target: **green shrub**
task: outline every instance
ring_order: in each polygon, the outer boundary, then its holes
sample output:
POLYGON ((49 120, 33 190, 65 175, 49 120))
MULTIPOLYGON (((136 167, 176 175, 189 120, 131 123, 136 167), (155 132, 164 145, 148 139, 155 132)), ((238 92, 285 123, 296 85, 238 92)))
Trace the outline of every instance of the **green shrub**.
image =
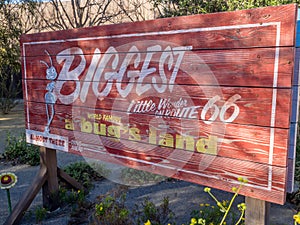
POLYGON ((155 183, 168 179, 167 177, 155 174, 150 173, 145 171, 138 170, 130 168, 124 168, 121 173, 121 177, 124 183, 131 185, 142 185, 151 183, 155 183))
MULTIPOLYGON (((296 145, 296 152, 295 169, 294 178, 295 182, 299 184, 300 182, 300 137, 298 134, 296 145)), ((287 196, 287 200, 296 206, 299 211, 300 207, 300 192, 299 188, 292 193, 288 193, 287 196)))
POLYGON ((102 201, 95 205, 95 219, 94 219, 96 224, 109 225, 115 225, 124 224, 129 225, 133 224, 133 221, 131 215, 130 217, 130 212, 126 207, 125 205, 126 195, 122 195, 119 197, 106 196, 102 201))
POLYGON ((7 142, 4 153, 4 157, 8 160, 10 161, 14 161, 16 163, 28 164, 32 166, 36 166, 40 163, 40 159, 39 148, 40 147, 27 143, 26 142, 25 132, 18 137, 12 136, 9 132, 7 135, 7 142))
POLYGON ((204 192, 210 195, 212 199, 216 202, 216 207, 208 204, 200 204, 200 210, 191 212, 191 217, 190 224, 193 225, 217 224, 221 225, 230 224, 240 225, 244 224, 244 219, 246 207, 246 203, 241 203, 236 206, 238 210, 240 215, 238 217, 236 211, 232 210, 233 206, 233 203, 238 195, 243 185, 249 181, 243 177, 239 177, 238 180, 241 184, 237 187, 232 187, 232 191, 235 192, 230 201, 225 200, 219 201, 215 195, 211 192, 211 188, 207 187, 204 188, 204 192))
POLYGON ((158 207, 146 197, 141 205, 136 205, 134 210, 129 210, 126 206, 125 202, 126 198, 126 194, 122 194, 119 196, 115 196, 108 195, 103 197, 100 202, 95 205, 94 214, 94 220, 92 224, 111 225, 120 225, 118 224, 127 225, 139 225, 147 223, 147 221, 151 221, 151 225, 160 225, 175 224, 173 218, 174 214, 169 207, 169 200, 166 196, 158 207))
POLYGON ((174 1, 166 0, 152 0, 153 6, 154 6, 154 10, 158 13, 160 17, 168 17, 188 15, 198 14, 202 14, 218 12, 238 10, 245 9, 250 9, 259 7, 274 6, 292 3, 300 3, 300 0, 252 0, 248 1, 242 0, 226 0, 228 1, 220 0, 178 0, 174 1))
POLYGON ((35 209, 35 213, 36 223, 40 223, 46 218, 47 214, 47 209, 43 207, 38 207, 35 209))
POLYGON ((158 206, 156 206, 153 202, 148 199, 150 198, 145 198, 140 208, 137 204, 136 207, 136 211, 134 211, 134 214, 136 214, 136 223, 137 225, 146 223, 148 220, 148 224, 151 220, 151 225, 158 225, 175 224, 174 217, 174 213, 170 210, 169 205, 169 199, 168 197, 164 197, 162 203, 158 206))
POLYGON ((295 181, 296 181, 300 182, 300 137, 298 134, 296 145, 296 154, 295 169, 295 175, 294 177, 295 181))
POLYGON ((87 188, 91 188, 92 186, 92 181, 101 179, 103 174, 106 174, 110 172, 104 167, 105 166, 99 164, 95 165, 96 171, 91 165, 86 162, 82 161, 78 162, 72 163, 65 167, 63 170, 77 181, 87 188))
MULTIPOLYGON (((198 221, 193 225, 210 224, 214 224, 219 225, 220 223, 221 218, 224 216, 224 212, 217 206, 212 205, 205 203, 207 204, 200 204, 200 206, 199 210, 196 210, 192 211, 191 216, 191 221, 193 220, 198 221)), ((225 220, 230 221, 226 223, 222 222, 225 224, 236 224, 236 222, 239 218, 238 212, 235 210, 231 210, 228 214, 227 219, 225 220)), ((223 207, 227 208, 229 203, 229 201, 224 199, 221 203, 223 207)), ((241 221, 238 223, 239 225, 244 224, 243 219, 241 223, 241 221)), ((240 204, 239 203, 238 208, 240 208, 240 204)))
POLYGON ((79 190, 75 191, 74 189, 69 189, 60 186, 58 194, 59 196, 59 205, 62 206, 70 204, 72 204, 76 203, 80 204, 85 201, 86 192, 79 190))

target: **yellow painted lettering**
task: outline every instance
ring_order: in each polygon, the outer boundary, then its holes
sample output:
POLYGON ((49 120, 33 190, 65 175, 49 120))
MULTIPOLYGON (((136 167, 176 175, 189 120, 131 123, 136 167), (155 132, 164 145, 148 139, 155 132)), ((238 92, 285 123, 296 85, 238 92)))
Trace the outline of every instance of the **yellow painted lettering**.
POLYGON ((210 136, 207 138, 202 138, 198 140, 196 144, 196 148, 198 152, 205 153, 213 155, 217 155, 217 137, 215 136, 210 136))
POLYGON ((72 119, 65 119, 65 129, 70 130, 74 130, 74 125, 72 119))
POLYGON ((152 144, 156 144, 157 142, 156 137, 157 133, 156 129, 151 127, 149 130, 149 143, 152 144))
POLYGON ((92 133, 93 127, 92 128, 92 123, 83 118, 81 120, 81 131, 87 133, 92 133))
POLYGON ((94 132, 95 134, 105 136, 106 134, 106 124, 100 124, 102 123, 98 124, 100 123, 94 123, 94 132))
POLYGON ((194 151, 194 146, 195 142, 193 137, 188 135, 180 136, 182 135, 176 135, 176 148, 181 149, 185 149, 190 151, 194 151))
POLYGON ((116 139, 120 139, 120 126, 110 125, 107 130, 108 132, 108 136, 118 138, 116 139))
POLYGON ((129 129, 129 140, 138 141, 140 141, 141 140, 140 131, 138 128, 135 128, 133 127, 129 129))
POLYGON ((169 147, 173 147, 174 145, 174 139, 172 135, 170 134, 160 134, 160 136, 159 145, 169 147))

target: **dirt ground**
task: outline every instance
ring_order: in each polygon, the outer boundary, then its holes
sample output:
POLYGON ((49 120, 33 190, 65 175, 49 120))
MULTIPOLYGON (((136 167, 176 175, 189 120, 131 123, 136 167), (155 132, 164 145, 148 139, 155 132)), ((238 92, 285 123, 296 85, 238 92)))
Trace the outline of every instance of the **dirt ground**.
MULTIPOLYGON (((208 195, 203 192, 203 187, 198 185, 182 181, 171 182, 166 181, 146 187, 128 187, 127 194, 127 204, 130 206, 142 201, 145 197, 149 197, 153 202, 157 204, 161 203, 163 197, 168 196, 170 200, 170 207, 176 216, 177 224, 188 224, 191 211, 199 208, 199 203, 213 203, 208 195)), ((34 167, 25 165, 18 165, 14 166, 2 160, 0 163, 0 173, 5 172, 15 172, 18 177, 18 182, 15 187, 11 189, 12 205, 14 207, 26 190, 30 187, 31 183, 39 168, 38 166, 34 167)), ((7 131, 14 135, 18 135, 24 132, 24 120, 23 105, 21 104, 10 113, 6 115, 0 114, 0 153, 3 153, 5 147, 7 131)), ((293 225, 293 216, 296 212, 295 207, 288 203, 283 206, 271 204, 271 225, 293 225)), ((98 196, 106 193, 119 187, 120 185, 107 179, 95 183, 93 188, 88 196, 88 201, 95 202, 98 196)), ((55 212, 50 213, 45 220, 43 220, 42 224, 66 225, 70 219, 70 211, 67 209, 60 209, 55 212)), ((35 224, 34 215, 35 209, 42 206, 42 197, 40 192, 31 205, 20 224, 35 224)), ((4 222, 8 216, 7 201, 5 190, 0 190, 0 223, 4 222)), ((64 166, 74 161, 84 160, 83 158, 66 153, 58 152, 58 166, 64 166)), ((214 189, 214 193, 221 199, 230 199, 231 194, 214 189)), ((237 204, 245 200, 240 196, 237 200, 237 204)), ((88 224, 86 222, 79 224, 88 224)))
POLYGON ((3 153, 5 146, 7 134, 9 132, 13 134, 18 135, 24 132, 25 127, 24 122, 23 104, 19 104, 18 106, 13 109, 10 113, 5 115, 0 113, 0 153, 3 153))

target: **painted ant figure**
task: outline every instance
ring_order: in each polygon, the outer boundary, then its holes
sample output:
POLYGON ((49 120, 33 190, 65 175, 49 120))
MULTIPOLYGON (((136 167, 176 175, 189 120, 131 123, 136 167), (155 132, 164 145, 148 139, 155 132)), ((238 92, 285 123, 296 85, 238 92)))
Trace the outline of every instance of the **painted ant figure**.
POLYGON ((44 96, 46 105, 47 124, 45 127, 45 133, 49 133, 50 129, 50 125, 53 119, 55 112, 54 107, 55 101, 56 103, 57 98, 53 92, 53 91, 55 87, 55 81, 54 81, 57 77, 57 72, 53 65, 53 63, 50 55, 46 49, 45 52, 49 57, 50 61, 50 66, 44 61, 41 60, 39 61, 47 66, 46 73, 46 79, 50 81, 52 81, 51 82, 47 84, 46 89, 47 91, 44 96))

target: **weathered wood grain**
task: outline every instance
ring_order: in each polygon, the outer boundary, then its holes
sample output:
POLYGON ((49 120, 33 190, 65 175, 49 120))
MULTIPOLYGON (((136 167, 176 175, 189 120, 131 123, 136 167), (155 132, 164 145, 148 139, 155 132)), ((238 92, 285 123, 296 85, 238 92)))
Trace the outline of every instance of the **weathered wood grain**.
MULTIPOLYGON (((61 37, 60 45, 64 44, 75 38, 103 37, 107 37, 109 43, 122 42, 126 34, 130 35, 134 33, 140 34, 140 39, 144 39, 148 36, 142 36, 143 33, 148 33, 152 36, 158 36, 155 38, 159 38, 166 32, 174 30, 179 30, 200 28, 223 27, 224 31, 219 31, 213 32, 207 31, 199 37, 199 33, 190 39, 186 37, 177 39, 184 45, 191 40, 197 38, 195 49, 228 48, 226 49, 238 48, 274 46, 274 42, 276 33, 262 30, 267 23, 281 22, 280 37, 280 46, 294 46, 295 42, 294 38, 297 4, 292 4, 279 7, 272 7, 232 12, 227 12, 214 14, 187 16, 146 21, 102 26, 100 30, 96 27, 70 30, 66 31, 52 32, 47 32, 40 34, 23 35, 21 39, 22 43, 29 42, 49 41, 56 40, 61 37), (225 29, 229 26, 242 25, 257 24, 258 26, 252 30, 246 29, 246 31, 238 27, 234 29, 225 29), (113 39, 114 35, 124 35, 118 39, 113 39), (151 32, 160 32, 156 34, 151 34, 151 32)), ((130 42, 135 39, 131 36, 127 38, 130 42)), ((275 25, 269 27, 275 29, 275 25)))
MULTIPOLYGON (((165 147, 175 148, 197 152, 196 144, 199 139, 214 136, 218 138, 218 144, 217 155, 224 157, 239 159, 279 166, 287 166, 286 157, 287 159, 288 135, 288 129, 282 129, 276 128, 274 134, 274 147, 272 150, 272 156, 270 156, 270 148, 271 128, 267 127, 252 126, 236 124, 232 123, 228 124, 217 122, 210 124, 205 124, 204 122, 191 119, 160 119, 148 114, 140 114, 132 113, 128 114, 123 112, 107 110, 100 110, 91 108, 70 106, 56 105, 56 112, 51 127, 62 130, 66 129, 104 136, 110 136, 123 141, 129 140, 133 141, 132 145, 132 149, 140 149, 139 145, 142 143, 151 145, 150 147, 162 145, 161 140, 165 137, 169 137, 170 141, 165 147), (185 141, 185 145, 180 145, 181 141, 184 136, 190 137, 185 141), (152 131, 152 135, 148 133, 152 131)), ((44 132, 47 121, 44 110, 44 105, 38 103, 32 102, 29 107, 30 118, 35 118, 28 122, 27 127, 31 127, 32 124, 41 125, 40 132, 44 132)))
POLYGON ((247 204, 247 209, 245 213, 245 225, 258 224, 262 225, 266 225, 270 224, 270 210, 271 204, 268 202, 257 199, 246 197, 245 200, 246 206, 247 204))
POLYGON ((135 23, 104 26, 38 34, 23 35, 21 39, 23 81, 27 135, 27 141, 35 144, 89 157, 124 165, 230 191, 239 176, 248 177, 249 183, 242 190, 242 194, 263 200, 284 204, 287 184, 291 180, 295 130, 298 111, 296 111, 299 58, 295 57, 295 29, 297 5, 290 5, 214 14, 162 19, 135 23))
POLYGON ((46 167, 47 169, 47 179, 43 185, 42 187, 43 197, 43 207, 47 208, 52 211, 56 210, 59 206, 59 188, 57 172, 57 161, 56 150, 54 149, 48 149, 44 147, 40 147, 40 157, 41 165, 46 167))
MULTIPOLYGON (((289 128, 290 121, 287 115, 291 105, 291 89, 277 89, 277 95, 276 102, 273 104, 273 89, 269 88, 229 87, 185 85, 172 85, 173 90, 172 93, 158 93, 151 89, 141 97, 135 93, 131 93, 124 99, 118 92, 115 87, 122 84, 116 83, 112 84, 112 89, 110 93, 107 97, 101 97, 97 98, 95 94, 92 90, 93 82, 82 82, 79 86, 90 86, 90 91, 85 98, 85 102, 81 102, 80 93, 77 98, 71 105, 90 108, 110 110, 153 115, 163 115, 164 111, 160 110, 164 102, 170 101, 170 106, 165 108, 171 111, 176 110, 181 110, 187 107, 196 107, 195 116, 198 120, 202 120, 201 115, 203 109, 210 99, 219 96, 220 100, 216 101, 215 104, 218 108, 220 112, 228 100, 234 96, 239 96, 235 103, 239 109, 239 113, 236 119, 232 122, 238 124, 246 125, 271 126, 270 119, 273 107, 275 107, 276 119, 274 126, 282 128, 289 128), (152 109, 148 111, 145 106, 138 107, 139 104, 149 105, 156 104, 152 109), (180 106, 173 104, 180 103, 180 106), (131 104, 134 100, 134 105, 131 104)), ((28 93, 28 101, 34 102, 45 103, 45 99, 46 87, 49 82, 46 80, 27 80, 26 82, 28 93)), ((231 117, 235 109, 234 107, 230 107, 225 111, 224 118, 227 119, 231 117)), ((74 82, 67 82, 63 89, 67 91, 74 90, 74 82)), ((211 108, 205 119, 210 118, 215 109, 211 108)), ((169 117, 174 118, 184 117, 180 113, 174 114, 169 117)), ((62 104, 58 98, 55 104, 62 104)), ((220 121, 219 117, 214 121, 220 121)), ((46 109, 41 109, 44 113, 46 109)), ((135 89, 136 85, 132 87, 135 89)), ((58 84, 60 81, 56 81, 58 84)))
MULTIPOLYGON (((175 83, 179 85, 184 84, 213 85, 263 87, 273 87, 276 62, 276 48, 254 48, 252 49, 216 50, 190 51, 186 51, 180 65, 180 69, 176 77, 175 83)), ((26 54, 36 54, 28 59, 26 65, 26 72, 24 75, 26 79, 46 79, 46 66, 41 61, 47 62, 50 66, 49 56, 45 52, 46 49, 51 55, 54 66, 59 74, 65 62, 59 64, 56 59, 56 54, 64 50, 63 46, 57 44, 52 47, 44 44, 37 48, 36 46, 26 47, 26 54)), ((163 71, 169 80, 174 68, 178 55, 176 55, 169 50, 167 52, 174 55, 174 59, 171 68, 167 68, 168 61, 164 62, 164 67, 158 67, 161 60, 162 52, 153 53, 150 62, 146 58, 146 48, 140 48, 137 52, 140 58, 139 64, 134 66, 137 55, 133 56, 132 60, 128 62, 127 70, 118 82, 131 82, 138 83, 138 77, 130 81, 128 70, 140 71, 145 62, 149 62, 149 68, 153 68, 157 69, 142 80, 146 83, 151 83, 154 76, 158 84, 165 83, 159 76, 159 71, 163 71)), ((291 74, 294 66, 293 59, 294 53, 293 48, 287 47, 285 48, 279 48, 278 69, 278 80, 276 86, 281 87, 291 87, 290 73, 291 74)), ((74 57, 74 67, 79 65, 82 60, 86 60, 85 71, 80 74, 80 79, 86 81, 92 81, 96 76, 87 76, 90 65, 103 59, 103 52, 95 55, 98 55, 97 61, 93 61, 93 54, 88 53, 83 47, 81 56, 77 55, 66 55, 65 58, 74 57)), ((112 63, 106 64, 100 81, 105 82, 104 75, 105 72, 116 72, 121 73, 120 68, 128 51, 136 43, 130 43, 121 49, 117 45, 118 54, 110 54, 112 58, 118 56, 118 62, 117 69, 112 69, 112 63)), ((106 51, 99 41, 100 51, 106 51)), ((153 43, 145 42, 150 46, 154 46, 158 42, 153 43)), ((56 80, 60 80, 59 76, 56 80)))
MULTIPOLYGON (((155 146, 151 146, 141 143, 135 145, 131 142, 123 140, 117 140, 111 137, 106 137, 74 131, 65 130, 53 128, 53 133, 60 133, 60 135, 69 137, 70 153, 79 154, 89 158, 97 159, 128 166, 133 168, 145 170, 150 172, 181 179, 217 188, 222 186, 222 190, 231 191, 232 186, 238 186, 237 177, 241 176, 249 178, 249 183, 241 189, 241 195, 251 195, 258 198, 281 204, 285 201, 285 192, 284 192, 286 176, 286 167, 269 166, 265 164, 216 156, 215 155, 201 154, 188 151, 183 154, 184 150, 155 146), (223 185, 225 181, 228 185, 223 185), (268 179, 271 175, 272 180, 268 179)), ((31 124, 31 129, 40 130, 42 126, 31 124)))

